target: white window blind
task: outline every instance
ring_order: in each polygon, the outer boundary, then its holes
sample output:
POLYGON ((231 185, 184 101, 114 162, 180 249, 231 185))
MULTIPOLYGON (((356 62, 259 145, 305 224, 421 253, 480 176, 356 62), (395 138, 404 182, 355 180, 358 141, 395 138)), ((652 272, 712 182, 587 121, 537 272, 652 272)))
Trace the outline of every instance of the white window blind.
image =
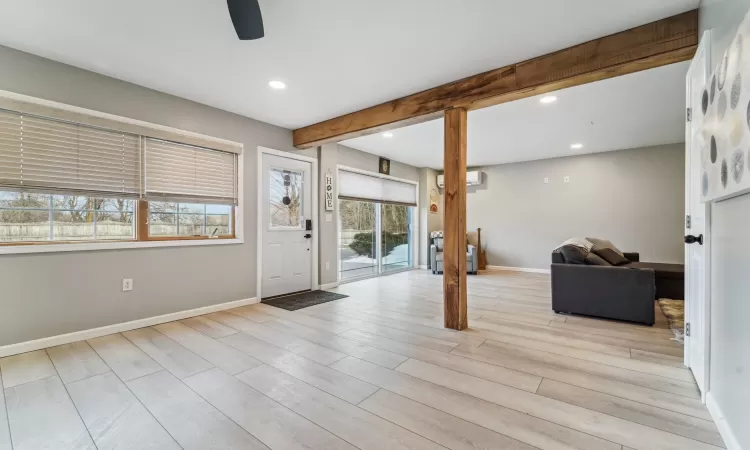
POLYGON ((339 198, 343 199, 398 204, 409 206, 417 206, 417 186, 414 184, 369 175, 340 169, 339 172, 339 198))
POLYGON ((178 201, 231 204, 236 205, 238 200, 237 189, 237 154, 146 138, 145 143, 145 183, 146 197, 153 200, 161 200, 166 199, 178 201))
POLYGON ((12 111, 0 110, 0 188, 11 190, 34 191, 57 194, 64 193, 125 197, 137 197, 141 192, 140 153, 139 135, 96 128, 80 124, 44 118, 12 111))

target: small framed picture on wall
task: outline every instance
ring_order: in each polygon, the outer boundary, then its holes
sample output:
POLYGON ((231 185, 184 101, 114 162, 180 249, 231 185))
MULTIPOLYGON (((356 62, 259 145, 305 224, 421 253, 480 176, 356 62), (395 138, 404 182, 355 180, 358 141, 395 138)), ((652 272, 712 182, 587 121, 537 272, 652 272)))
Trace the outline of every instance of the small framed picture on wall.
POLYGON ((388 159, 381 157, 380 156, 379 165, 379 173, 381 174, 390 175, 390 171, 391 161, 388 159))

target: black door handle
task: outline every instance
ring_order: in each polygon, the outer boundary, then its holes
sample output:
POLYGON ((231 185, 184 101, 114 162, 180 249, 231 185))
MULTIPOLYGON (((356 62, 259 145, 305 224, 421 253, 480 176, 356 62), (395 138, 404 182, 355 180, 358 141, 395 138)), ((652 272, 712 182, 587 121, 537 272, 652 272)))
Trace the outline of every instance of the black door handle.
POLYGON ((304 238, 309 239, 313 238, 312 237, 312 234, 308 234, 310 233, 306 234, 305 233, 304 238))
POLYGON ((685 236, 684 241, 687 244, 692 244, 697 242, 699 245, 703 245, 703 236, 702 234, 698 236, 689 235, 685 236))

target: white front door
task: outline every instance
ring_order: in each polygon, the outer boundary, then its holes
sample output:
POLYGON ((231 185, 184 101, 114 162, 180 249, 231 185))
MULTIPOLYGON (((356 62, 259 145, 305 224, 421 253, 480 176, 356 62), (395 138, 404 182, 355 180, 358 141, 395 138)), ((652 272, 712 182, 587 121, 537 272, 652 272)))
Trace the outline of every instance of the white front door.
POLYGON ((261 208, 262 214, 262 265, 259 269, 261 273, 261 297, 267 298, 311 289, 312 273, 312 244, 313 232, 308 229, 308 221, 312 219, 312 168, 309 162, 263 153, 262 158, 262 185, 263 191, 261 208))
POLYGON ((685 364, 690 368, 703 395, 707 392, 708 384, 709 320, 709 286, 710 280, 708 267, 710 263, 708 248, 709 244, 710 206, 701 202, 702 178, 702 158, 710 158, 710 137, 704 136, 702 130, 704 112, 711 101, 718 101, 718 98, 712 98, 708 81, 710 75, 709 54, 710 35, 705 35, 687 74, 687 104, 691 116, 686 128, 686 197, 685 250, 686 275, 685 284, 685 364))

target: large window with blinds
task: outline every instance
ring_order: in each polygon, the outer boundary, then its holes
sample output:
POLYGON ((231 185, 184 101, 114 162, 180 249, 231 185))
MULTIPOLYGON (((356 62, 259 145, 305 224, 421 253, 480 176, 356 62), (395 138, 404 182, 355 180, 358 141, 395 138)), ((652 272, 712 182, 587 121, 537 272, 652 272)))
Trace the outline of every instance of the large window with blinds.
POLYGON ((145 128, 123 131, 112 121, 113 127, 97 126, 103 121, 91 117, 96 126, 75 120, 7 109, 0 109, 0 246, 93 242, 217 239, 235 238, 235 218, 238 199, 238 152, 214 149, 171 140, 163 130, 154 133, 158 138, 143 132, 145 128))

